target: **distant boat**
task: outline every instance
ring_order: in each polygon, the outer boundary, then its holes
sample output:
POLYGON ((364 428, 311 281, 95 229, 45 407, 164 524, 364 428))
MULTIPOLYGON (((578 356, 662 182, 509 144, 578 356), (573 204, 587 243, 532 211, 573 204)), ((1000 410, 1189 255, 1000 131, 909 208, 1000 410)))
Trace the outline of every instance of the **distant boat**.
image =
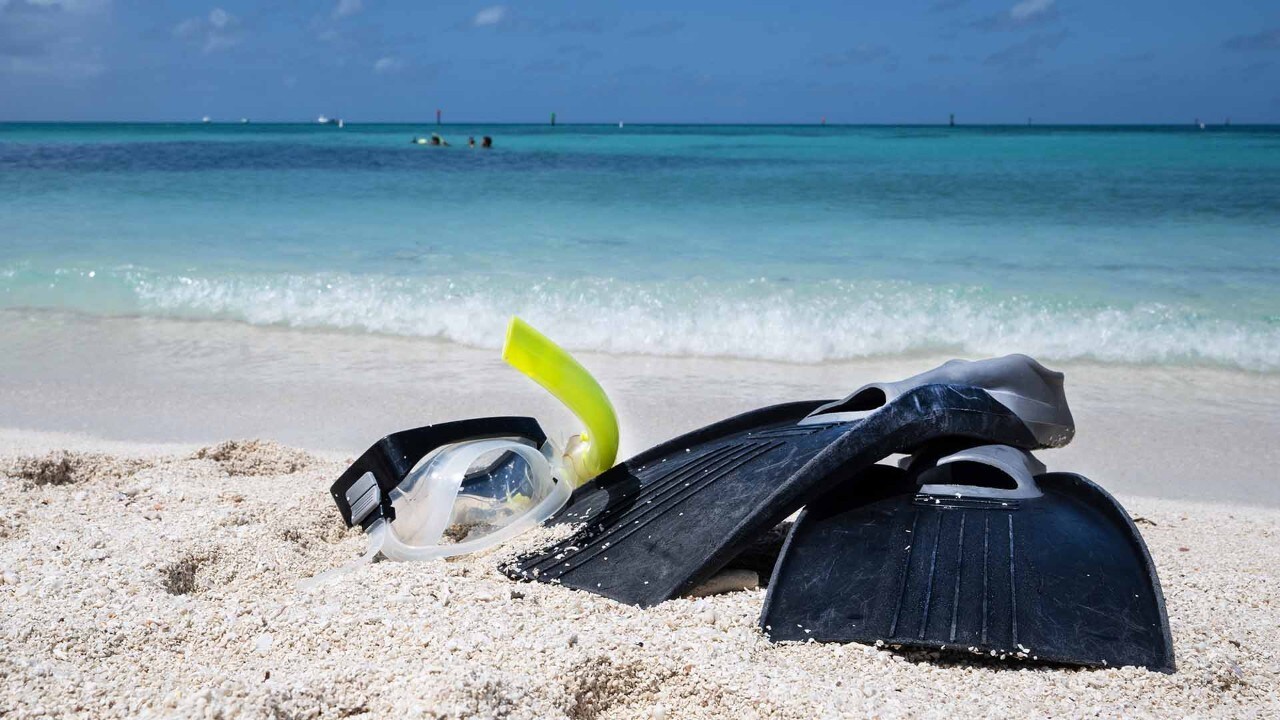
POLYGON ((344 123, 343 119, 338 119, 337 124, 338 128, 340 128, 340 129, 344 127, 344 123))
POLYGON ((330 125, 335 125, 341 129, 344 125, 344 121, 341 119, 329 118, 323 114, 317 117, 316 123, 330 125))
POLYGON ((240 120, 241 125, 242 124, 246 124, 250 123, 248 118, 243 118, 243 116, 240 120))
POLYGON ((207 124, 211 122, 211 118, 208 116, 203 116, 201 120, 201 122, 207 124))
POLYGON ((320 124, 328 124, 331 122, 329 118, 323 114, 318 116, 316 122, 320 124))

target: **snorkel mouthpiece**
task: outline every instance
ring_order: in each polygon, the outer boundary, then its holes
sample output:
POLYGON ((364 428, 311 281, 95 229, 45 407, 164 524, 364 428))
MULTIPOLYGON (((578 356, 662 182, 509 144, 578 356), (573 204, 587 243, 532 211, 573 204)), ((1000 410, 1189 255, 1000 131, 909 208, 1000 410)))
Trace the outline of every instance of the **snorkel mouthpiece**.
POLYGON ((613 466, 616 458, 619 440, 619 431, 615 411, 603 389, 590 373, 567 352, 520 318, 513 316, 508 324, 502 354, 503 359, 513 367, 539 384, 564 404, 586 426, 584 431, 567 442, 564 454, 566 468, 573 476, 569 480, 577 487, 613 466))

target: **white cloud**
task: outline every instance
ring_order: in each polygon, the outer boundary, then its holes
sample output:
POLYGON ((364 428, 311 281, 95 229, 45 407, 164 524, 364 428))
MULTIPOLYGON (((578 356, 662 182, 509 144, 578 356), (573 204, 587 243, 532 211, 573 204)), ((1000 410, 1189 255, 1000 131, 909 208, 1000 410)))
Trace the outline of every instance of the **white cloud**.
POLYGON ((373 67, 374 73, 385 74, 393 73, 400 70, 405 66, 402 60, 389 56, 384 56, 375 62, 373 67))
POLYGON ((202 47, 202 52, 208 54, 220 50, 232 47, 239 44, 242 39, 238 36, 231 36, 214 34, 209 36, 202 47))
POLYGON ((214 28, 219 30, 223 29, 234 22, 235 18, 226 11, 219 7, 215 7, 210 12, 208 17, 210 25, 214 28))
POLYGON ((1054 4, 1055 0, 1023 0, 1010 8, 1009 15, 1014 21, 1024 21, 1029 20, 1048 11, 1054 4))
POLYGON ((59 80, 71 80, 95 77, 102 74, 107 68, 104 64, 92 58, 63 60, 57 59, 22 57, 8 57, 0 56, 0 74, 8 74, 59 80))
POLYGON ((9 0, 0 0, 0 11, 4 10, 11 5, 25 5, 31 7, 38 7, 56 10, 74 14, 94 11, 104 9, 110 5, 110 0, 18 0, 14 3, 9 0))
POLYGON ((0 74, 36 76, 59 79, 75 79, 95 76, 105 71, 98 42, 101 29, 110 24, 111 0, 0 0, 0 74))
POLYGON ((478 27, 494 25, 500 23, 506 18, 507 12, 507 8, 502 5, 488 7, 483 9, 476 14, 473 21, 474 26, 478 27))
POLYGON ((173 36, 199 44, 205 54, 237 45, 241 40, 240 19, 220 7, 215 7, 204 17, 199 16, 186 19, 176 25, 173 30, 173 36))
POLYGON ((204 23, 204 19, 200 17, 193 17, 182 21, 175 26, 173 30, 173 35, 179 38, 186 39, 196 37, 200 32, 204 23))
POLYGON ((332 13, 332 17, 336 19, 354 15, 362 11, 363 7, 362 0, 338 0, 337 4, 332 13))

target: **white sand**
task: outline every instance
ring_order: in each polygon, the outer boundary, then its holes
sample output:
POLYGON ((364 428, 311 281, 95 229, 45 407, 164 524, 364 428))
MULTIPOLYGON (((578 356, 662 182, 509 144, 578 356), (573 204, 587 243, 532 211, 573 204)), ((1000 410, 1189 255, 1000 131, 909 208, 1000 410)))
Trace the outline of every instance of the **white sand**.
MULTIPOLYGON (((768 644, 756 628, 763 590, 672 601, 645 611, 555 586, 513 583, 496 571, 496 554, 428 564, 376 563, 308 595, 295 582, 349 561, 364 548, 360 535, 343 529, 327 489, 349 458, 389 431, 466 416, 531 413, 559 436, 574 428, 567 413, 490 352, 410 339, 139 319, 98 320, 79 316, 4 311, 0 324, 0 561, 0 717, 490 717, 494 718, 1159 717, 1280 717, 1280 443, 1280 377, 1206 369, 1048 364, 1064 371, 1079 433, 1069 448, 1039 454, 1051 469, 1081 471, 1117 494, 1140 522, 1163 582, 1180 669, 1172 676, 1133 669, 1078 671, 977 664, 857 646, 768 644), (265 443, 218 444, 227 437, 264 437, 311 449, 305 453, 265 443)), ((624 456, 690 428, 769 402, 839 396, 867 381, 918 373, 944 358, 911 357, 816 365, 590 355, 582 359, 609 389, 623 421, 624 456)), ((536 543, 527 535, 505 553, 536 543)))
POLYGON ((580 718, 1070 717, 1280 717, 1280 599, 1275 575, 1280 564, 1280 511, 1121 497, 1139 521, 1162 578, 1180 669, 1171 676, 1134 669, 1083 671, 935 661, 859 645, 770 645, 755 627, 764 591, 743 591, 640 610, 556 586, 512 583, 495 570, 496 554, 432 563, 376 563, 309 594, 295 590, 294 582, 351 559, 364 547, 360 535, 343 530, 326 488, 345 465, 269 444, 239 443, 168 456, 140 446, 134 458, 118 443, 110 456, 83 452, 0 458, 0 716, 279 718, 402 717, 580 718))

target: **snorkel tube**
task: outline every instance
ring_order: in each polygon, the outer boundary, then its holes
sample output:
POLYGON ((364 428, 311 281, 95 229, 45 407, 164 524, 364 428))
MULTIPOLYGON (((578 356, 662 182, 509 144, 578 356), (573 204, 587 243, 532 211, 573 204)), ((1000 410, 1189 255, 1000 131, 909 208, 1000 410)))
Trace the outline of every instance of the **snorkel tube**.
POLYGON ((549 391, 579 419, 586 429, 568 440, 563 450, 549 440, 533 418, 509 417, 484 418, 429 425, 384 436, 350 466, 330 489, 348 527, 363 526, 369 542, 361 559, 299 583, 304 589, 318 586, 380 555, 396 561, 432 560, 485 549, 543 523, 567 503, 574 489, 614 465, 620 437, 615 412, 605 392, 588 371, 560 347, 515 316, 507 326, 502 359, 549 391), (446 542, 450 529, 467 531, 457 542, 446 542))
POLYGON ((585 430, 569 440, 564 451, 564 471, 571 477, 565 478, 576 488, 613 466, 618 451, 619 431, 615 410, 603 389, 590 373, 567 352, 517 316, 509 320, 501 357, 514 368, 535 381, 563 403, 585 425, 585 430))

